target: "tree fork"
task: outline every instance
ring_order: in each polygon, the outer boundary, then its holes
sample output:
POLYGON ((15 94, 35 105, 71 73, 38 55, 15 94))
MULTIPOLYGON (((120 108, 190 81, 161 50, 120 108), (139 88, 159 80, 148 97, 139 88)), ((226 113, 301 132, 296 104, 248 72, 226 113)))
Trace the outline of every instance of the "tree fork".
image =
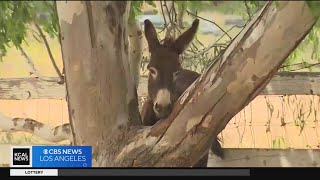
POLYGON ((137 99, 133 78, 130 74, 128 56, 127 20, 130 2, 89 2, 92 10, 88 11, 85 2, 58 1, 57 6, 62 38, 62 48, 66 74, 66 80, 69 98, 69 109, 74 125, 75 137, 78 145, 93 145, 93 166, 172 166, 187 167, 195 163, 207 150, 213 138, 219 134, 236 113, 245 107, 264 87, 291 52, 303 39, 313 26, 316 20, 310 12, 305 2, 278 2, 282 4, 279 10, 269 2, 252 20, 227 48, 217 61, 208 68, 189 88, 180 98, 176 104, 173 113, 166 119, 160 121, 152 127, 141 127, 137 99))

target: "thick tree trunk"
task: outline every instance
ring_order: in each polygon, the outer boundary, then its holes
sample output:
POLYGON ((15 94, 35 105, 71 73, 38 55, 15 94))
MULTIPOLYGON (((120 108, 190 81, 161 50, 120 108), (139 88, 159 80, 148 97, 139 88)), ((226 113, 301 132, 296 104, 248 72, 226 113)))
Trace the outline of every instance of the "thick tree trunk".
POLYGON ((141 127, 138 112, 137 99, 133 79, 129 72, 127 26, 129 2, 115 2, 111 1, 101 2, 72 2, 58 1, 57 5, 62 35, 62 47, 68 95, 68 100, 74 134, 77 145, 93 145, 93 166, 191 166, 206 152, 212 141, 223 129, 233 116, 246 106, 256 95, 260 93, 276 72, 285 59, 302 40, 314 25, 315 20, 304 2, 281 2, 282 6, 279 10, 269 4, 253 18, 251 22, 237 37, 215 63, 211 65, 199 79, 195 81, 185 93, 179 99, 172 114, 152 127, 141 127))
MULTIPOLYGON (((128 43, 127 22, 130 2, 97 1, 59 1, 57 5, 61 29, 63 58, 66 72, 66 81, 67 87, 70 118, 74 133, 75 139, 75 144, 82 145, 92 145, 94 154, 98 152, 102 143, 108 142, 109 145, 118 146, 117 144, 126 134, 126 128, 131 125, 140 123, 137 98, 132 76, 129 70, 128 52, 129 50, 128 43)), ((117 152, 110 152, 110 155, 117 152)))

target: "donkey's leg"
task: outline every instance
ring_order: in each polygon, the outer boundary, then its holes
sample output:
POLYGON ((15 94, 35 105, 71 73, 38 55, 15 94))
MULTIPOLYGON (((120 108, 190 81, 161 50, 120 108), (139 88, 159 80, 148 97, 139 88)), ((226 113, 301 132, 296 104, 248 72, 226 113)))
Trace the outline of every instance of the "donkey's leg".
POLYGON ((211 150, 214 154, 222 159, 224 159, 224 153, 223 148, 222 148, 220 143, 219 142, 217 138, 215 139, 214 140, 211 146, 211 150))
MULTIPOLYGON (((213 142, 211 146, 211 150, 214 154, 222 159, 224 159, 224 152, 222 147, 217 138, 216 137, 213 141, 213 142)), ((209 155, 209 152, 199 160, 193 167, 207 167, 209 155)))
POLYGON ((141 118, 143 125, 147 126, 151 126, 155 124, 157 121, 156 116, 153 109, 153 103, 151 99, 147 97, 147 99, 145 103, 143 104, 141 114, 141 118))
POLYGON ((203 167, 207 167, 209 155, 209 152, 207 153, 193 166, 191 167, 196 168, 203 167))

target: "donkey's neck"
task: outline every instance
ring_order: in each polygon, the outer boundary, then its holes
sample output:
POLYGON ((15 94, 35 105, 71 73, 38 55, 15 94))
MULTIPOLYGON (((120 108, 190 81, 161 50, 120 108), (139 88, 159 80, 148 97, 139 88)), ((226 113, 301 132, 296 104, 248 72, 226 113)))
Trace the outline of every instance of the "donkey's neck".
POLYGON ((176 92, 178 96, 182 96, 181 95, 197 78, 201 75, 196 72, 190 70, 184 69, 179 73, 175 81, 175 94, 176 92))

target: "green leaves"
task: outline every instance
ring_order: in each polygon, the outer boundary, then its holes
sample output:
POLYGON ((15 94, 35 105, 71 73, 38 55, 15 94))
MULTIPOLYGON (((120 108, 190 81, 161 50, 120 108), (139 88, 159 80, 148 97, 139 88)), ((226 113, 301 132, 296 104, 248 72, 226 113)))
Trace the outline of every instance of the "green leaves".
MULTIPOLYGON (((320 22, 319 19, 313 28, 310 32, 294 51, 289 56, 284 64, 286 66, 288 66, 288 68, 284 68, 285 71, 289 71, 293 70, 287 65, 292 65, 296 63, 302 63, 304 68, 308 68, 309 71, 315 71, 311 68, 310 68, 312 64, 316 62, 320 62, 319 43, 320 45, 320 22)), ((311 11, 314 16, 319 17, 320 13, 320 2, 316 1, 305 1, 309 7, 311 11)), ((279 2, 275 2, 275 4, 277 8, 281 8, 279 4, 281 4, 279 2)))
MULTIPOLYGON (((130 24, 135 23, 137 16, 141 15, 142 13, 141 8, 142 10, 142 6, 145 2, 146 3, 153 7, 154 8, 156 8, 156 3, 155 5, 154 1, 133 1, 132 0, 131 5, 129 16, 128 23, 130 24)), ((159 13, 158 12, 156 9, 153 9, 152 13, 155 14, 159 13)))
POLYGON ((131 3, 131 7, 130 9, 128 23, 130 24, 135 23, 136 19, 136 17, 142 14, 141 8, 143 4, 143 1, 132 1, 131 3))
POLYGON ((187 7, 191 9, 191 11, 196 10, 200 11, 206 9, 208 6, 210 2, 208 1, 186 1, 186 3, 187 7))
POLYGON ((313 59, 318 59, 318 61, 320 61, 319 50, 319 44, 320 32, 319 23, 320 25, 319 21, 320 23, 319 19, 317 23, 315 26, 312 30, 308 35, 307 37, 312 44, 313 46, 311 57, 313 59))
POLYGON ((272 148, 278 148, 276 149, 281 148, 286 148, 288 147, 288 143, 286 141, 283 137, 279 137, 275 138, 272 142, 272 148))
MULTIPOLYGON (((314 27, 301 43, 299 45, 290 55, 287 59, 284 65, 289 65, 297 63, 304 62, 304 67, 307 67, 316 62, 320 62, 319 43, 320 45, 320 20, 318 20, 314 27)), ((290 71, 290 68, 286 68, 283 70, 287 71, 290 71)), ((310 72, 314 71, 313 69, 309 68, 308 69, 310 72)))
POLYGON ((26 24, 30 22, 32 19, 30 13, 29 14, 28 10, 30 7, 28 3, 23 1, 2 1, 0 7, 0 50, 5 53, 6 51, 6 47, 10 47, 9 46, 10 41, 12 44, 16 46, 21 44, 26 34, 26 24))
POLYGON ((55 10, 55 5, 53 1, 44 1, 40 3, 37 1, 39 8, 41 8, 42 12, 46 12, 47 14, 47 20, 40 19, 38 16, 36 19, 36 21, 42 26, 44 31, 49 34, 51 38, 57 37, 59 33, 59 28, 57 12, 55 10))
MULTIPOLYGON (((54 1, 1 1, 0 5, 0 57, 4 55, 8 47, 13 44, 15 47, 20 46, 23 41, 25 41, 28 29, 34 22, 38 23, 43 30, 48 33, 52 38, 57 37, 59 30, 58 17, 55 8, 54 1), (42 19, 38 14, 44 15, 43 18, 47 13, 47 19, 42 19)), ((36 39, 40 39, 38 34, 33 33, 33 35, 36 39)))
POLYGON ((187 2, 185 1, 175 1, 176 6, 177 5, 179 12, 187 6, 187 2))
POLYGON ((156 8, 156 4, 152 1, 145 1, 145 2, 155 8, 156 8))
POLYGON ((320 2, 318 1, 306 1, 306 2, 308 5, 310 9, 314 16, 319 17, 320 15, 320 2))

